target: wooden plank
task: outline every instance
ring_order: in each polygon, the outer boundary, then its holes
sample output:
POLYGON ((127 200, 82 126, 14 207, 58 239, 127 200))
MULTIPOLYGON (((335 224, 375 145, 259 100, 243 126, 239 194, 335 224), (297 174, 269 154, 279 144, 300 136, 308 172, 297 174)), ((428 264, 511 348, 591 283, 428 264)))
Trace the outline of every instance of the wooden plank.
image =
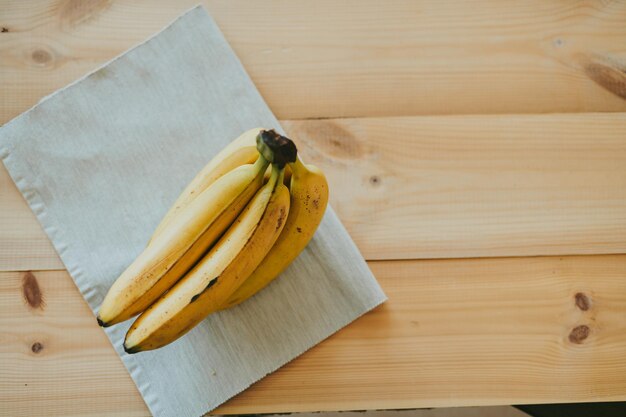
MULTIPOLYGON (((626 253, 626 113, 578 114, 479 116, 427 116, 392 118, 370 118, 282 122, 287 131, 298 143, 305 159, 319 165, 327 173, 331 187, 331 203, 366 259, 398 259, 626 253)), ((0 201, 0 230, 7 231, 0 239, 0 270, 63 268, 44 234, 4 171, 0 170, 3 197, 0 201)))
MULTIPOLYGON (((551 2, 539 1, 417 2, 409 0, 395 1, 392 6, 375 0, 338 2, 327 0, 313 2, 272 0, 260 2, 241 0, 225 2, 207 1, 203 3, 212 14, 278 118, 385 116, 425 114, 615 111, 626 111, 626 1, 551 2)), ((0 6, 0 91, 0 122, 4 122, 30 107, 41 97, 61 87, 154 34, 182 12, 196 4, 197 0, 166 1, 46 0, 23 2, 4 0, 0 6)))
POLYGON ((447 116, 345 119, 285 122, 284 127, 296 141, 307 158, 322 167, 329 177, 331 186, 331 202, 366 259, 400 259, 626 253, 626 113, 610 114, 577 114, 478 116, 447 116))
POLYGON ((0 272, 0 364, 0 414, 8 416, 87 416, 105 415, 151 416, 124 366, 112 347, 104 332, 95 323, 94 316, 66 271, 33 272, 35 273, 0 272), (35 287, 39 289, 39 298, 35 287))
POLYGON ((293 417, 529 417, 529 415, 512 406, 496 406, 492 407, 467 407, 447 408, 425 409, 395 410, 367 410, 366 416, 363 415, 363 411, 333 412, 320 415, 318 412, 306 413, 300 413, 293 417))
POLYGON ((0 270, 32 270, 59 269, 64 267, 54 248, 31 210, 10 177, 3 164, 0 162, 0 270))
MULTIPOLYGON (((626 255, 596 256, 369 262, 390 300, 361 318, 216 410, 228 414, 537 403, 626 400, 626 280, 626 255)), ((145 406, 108 341, 68 276, 64 271, 34 272, 46 306, 34 309, 25 304, 23 292, 24 272, 0 272, 0 363, 0 407, 11 416, 56 415, 146 414, 145 406)))

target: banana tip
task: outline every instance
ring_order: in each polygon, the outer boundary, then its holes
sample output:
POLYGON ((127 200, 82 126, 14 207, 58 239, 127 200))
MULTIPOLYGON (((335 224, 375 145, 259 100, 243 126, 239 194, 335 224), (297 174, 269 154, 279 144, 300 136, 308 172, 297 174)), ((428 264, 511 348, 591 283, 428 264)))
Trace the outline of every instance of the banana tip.
POLYGON ((112 324, 103 321, 100 317, 101 316, 97 316, 97 320, 98 324, 102 327, 108 327, 112 324))
POLYGON ((132 354, 140 352, 141 350, 138 346, 130 347, 130 348, 126 346, 125 342, 123 345, 123 347, 125 352, 129 354, 132 354))

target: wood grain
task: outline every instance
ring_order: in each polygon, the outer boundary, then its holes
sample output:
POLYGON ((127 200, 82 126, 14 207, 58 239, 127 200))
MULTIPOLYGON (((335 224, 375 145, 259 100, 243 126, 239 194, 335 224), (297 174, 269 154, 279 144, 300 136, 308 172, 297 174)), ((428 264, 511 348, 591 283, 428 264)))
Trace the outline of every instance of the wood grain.
MULTIPOLYGON (((335 2, 329 1, 204 1, 273 111, 281 119, 335 118, 327 120, 284 120, 285 129, 298 140, 306 160, 321 166, 330 177, 332 204, 367 259, 505 257, 484 259, 374 261, 369 263, 391 301, 360 319, 222 406, 217 414, 626 400, 626 255, 505 258, 511 256, 613 253, 626 252, 626 113, 608 114, 492 115, 506 113, 626 112, 626 1, 431 2, 397 1, 392 6, 372 0, 335 2), (426 117, 461 113, 491 115, 426 117)), ((0 272, 0 304, 0 414, 78 416, 114 415, 145 416, 150 415, 132 381, 66 271, 46 237, 4 169, 0 165, 0 272)), ((0 0, 0 124, 10 120, 46 96, 152 35, 198 1, 0 0)))
MULTIPOLYGON (((239 0, 233 1, 204 1, 268 103, 279 118, 390 116, 425 114, 614 111, 626 111, 626 1, 545 2, 540 0, 524 1, 433 2, 395 1, 392 6, 378 1, 260 1, 239 0)), ((157 32, 184 11, 196 4, 197 0, 163 1, 58 0, 2 1, 0 5, 0 81, 0 122, 5 122, 35 104, 37 100, 81 76, 157 32)))
MULTIPOLYGON (((564 402, 626 400, 626 298, 626 255, 596 256, 369 262, 390 300, 386 304, 372 311, 216 410, 217 414, 398 408, 564 402)), ((130 378, 66 272, 62 271, 33 271, 46 307, 34 309, 24 301, 24 272, 0 272, 0 363, 0 407, 12 416, 53 415, 144 415, 148 413, 130 378)))
POLYGON ((0 416, 94 416, 99 415, 146 416, 150 415, 130 376, 104 333, 95 322, 94 316, 66 271, 0 272, 0 389, 0 416), (35 308, 25 295, 32 294, 34 284, 38 288, 42 302, 35 308))
POLYGON ((6 170, 5 166, 0 162, 0 270, 40 270, 65 268, 50 241, 6 170))
POLYGON ((620 253, 626 252, 626 113, 613 114, 578 114, 372 118, 284 122, 285 129, 297 142, 306 158, 322 167, 328 176, 331 187, 331 202, 366 259, 402 259, 620 253))
MULTIPOLYGON (((331 187, 331 203, 366 259, 402 259, 624 253, 626 249, 626 113, 574 114, 486 116, 429 116, 298 121, 283 121, 284 127, 297 142, 306 160, 319 165, 327 173, 331 187)), ((59 269, 64 267, 4 169, 0 169, 1 196, 0 205, 0 270, 59 269)))

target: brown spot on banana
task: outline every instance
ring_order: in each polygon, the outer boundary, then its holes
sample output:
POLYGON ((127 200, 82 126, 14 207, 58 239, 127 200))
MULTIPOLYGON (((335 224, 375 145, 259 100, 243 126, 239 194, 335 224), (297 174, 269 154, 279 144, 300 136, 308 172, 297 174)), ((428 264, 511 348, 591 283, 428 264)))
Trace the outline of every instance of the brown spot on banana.
POLYGON ((199 293, 195 295, 191 298, 190 303, 192 303, 196 301, 200 296, 210 288, 217 283, 219 277, 214 277, 203 290, 199 293))
POLYGON ((281 207, 279 216, 277 219, 277 224, 275 230, 279 230, 281 227, 284 221, 286 216, 285 213, 285 208, 283 207, 281 207))

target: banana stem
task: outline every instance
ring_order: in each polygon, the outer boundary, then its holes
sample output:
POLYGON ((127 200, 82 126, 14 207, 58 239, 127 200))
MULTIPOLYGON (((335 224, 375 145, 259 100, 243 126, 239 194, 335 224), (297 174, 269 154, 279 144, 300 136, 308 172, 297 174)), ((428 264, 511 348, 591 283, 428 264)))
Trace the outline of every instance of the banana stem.
POLYGON ((259 153, 259 157, 258 158, 253 165, 253 168, 257 171, 265 171, 270 162, 263 155, 259 153))
POLYGON ((297 154, 297 150, 295 144, 288 138, 279 134, 273 130, 262 130, 258 135, 256 139, 257 149, 259 153, 272 163, 282 165, 295 161, 297 154))
POLYGON ((299 157, 300 156, 297 156, 295 162, 289 163, 292 173, 292 177, 298 177, 302 174, 300 173, 306 172, 306 168, 305 166, 299 157))
POLYGON ((276 185, 277 184, 282 184, 284 180, 285 172, 285 166, 283 166, 280 170, 277 181, 276 185))
POLYGON ((276 184, 278 184, 282 182, 284 177, 284 164, 282 167, 278 164, 272 164, 272 170, 271 175, 268 181, 268 182, 272 188, 272 189, 276 187, 276 184))

